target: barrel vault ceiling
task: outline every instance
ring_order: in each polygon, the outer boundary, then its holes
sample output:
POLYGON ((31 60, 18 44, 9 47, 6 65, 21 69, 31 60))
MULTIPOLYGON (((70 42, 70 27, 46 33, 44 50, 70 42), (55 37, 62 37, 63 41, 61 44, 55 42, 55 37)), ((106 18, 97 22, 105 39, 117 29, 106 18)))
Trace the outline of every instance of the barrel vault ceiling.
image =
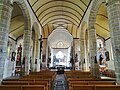
POLYGON ((37 17, 41 24, 43 28, 43 37, 46 38, 50 35, 50 33, 58 27, 61 26, 68 30, 73 37, 74 38, 78 38, 79 36, 79 32, 78 28, 87 9, 87 8, 89 5, 91 1, 92 0, 28 0, 28 1, 30 4, 37 17))
MULTIPOLYGON (((80 33, 80 29, 79 31, 78 28, 82 23, 80 22, 82 22, 87 10, 88 10, 89 6, 90 5, 92 0, 27 0, 27 1, 36 17, 41 25, 42 27, 42 32, 43 38, 48 38, 48 37, 54 29, 55 30, 57 29, 55 28, 61 27, 65 28, 73 37, 74 38, 79 38, 80 33)), ((15 39, 15 40, 21 36, 23 35, 24 25, 24 21, 23 17, 22 12, 18 6, 19 5, 15 4, 13 6, 13 10, 12 14, 11 23, 10 27, 9 36, 15 39)), ((105 3, 101 4, 101 5, 97 14, 95 26, 96 28, 96 32, 99 36, 104 38, 105 39, 109 38, 108 20, 107 15, 106 9, 105 7, 105 3)))

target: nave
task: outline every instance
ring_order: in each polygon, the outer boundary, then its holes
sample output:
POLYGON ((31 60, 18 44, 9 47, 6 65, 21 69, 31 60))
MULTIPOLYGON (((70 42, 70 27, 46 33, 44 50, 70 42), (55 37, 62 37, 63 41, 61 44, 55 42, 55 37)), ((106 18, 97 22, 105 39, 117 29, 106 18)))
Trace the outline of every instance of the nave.
POLYGON ((90 72, 85 72, 78 70, 65 71, 63 74, 58 74, 58 72, 54 71, 44 70, 46 71, 34 72, 33 72, 26 76, 21 77, 23 78, 17 78, 19 79, 11 77, 6 79, 3 79, 0 86, 0 90, 120 90, 120 85, 117 85, 115 77, 114 79, 110 77, 108 79, 105 75, 106 78, 103 79, 102 77, 98 78, 96 78, 92 77, 90 72))
POLYGON ((115 90, 119 90, 120 80, 120 0, 0 0, 0 84, 1 82, 0 90, 39 90, 60 90, 58 89, 65 90, 100 90, 104 89, 115 90), (55 69, 60 66, 62 66, 66 68, 71 70, 67 71, 59 75, 58 72, 49 70, 50 69, 55 69), (15 78, 18 77, 18 79, 15 78))

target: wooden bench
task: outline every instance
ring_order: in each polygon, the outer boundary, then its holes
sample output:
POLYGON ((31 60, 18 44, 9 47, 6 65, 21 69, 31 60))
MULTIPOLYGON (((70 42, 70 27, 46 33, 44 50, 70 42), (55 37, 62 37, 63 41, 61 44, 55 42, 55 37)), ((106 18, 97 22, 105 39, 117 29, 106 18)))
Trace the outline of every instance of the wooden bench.
POLYGON ((116 82, 114 81, 90 81, 89 80, 88 85, 116 85, 116 82))
POLYGON ((30 81, 2 81, 2 85, 43 85, 45 88, 45 90, 49 90, 49 86, 47 81, 38 81, 34 82, 30 81))
POLYGON ((45 90, 45 87, 41 85, 0 85, 0 90, 45 90))
POLYGON ((120 85, 74 85, 69 89, 72 90, 120 90, 120 85))
POLYGON ((69 85, 76 84, 84 85, 88 85, 88 82, 86 81, 73 81, 69 82, 69 85))
POLYGON ((88 82, 84 81, 71 81, 70 83, 69 81, 68 87, 69 85, 69 90, 75 85, 88 85, 88 82))
POLYGON ((45 90, 50 90, 51 87, 47 84, 49 83, 45 81, 37 81, 35 82, 29 82, 29 85, 44 85, 45 86, 45 90))
POLYGON ((114 81, 70 81, 69 84, 69 89, 73 87, 78 86, 76 87, 83 85, 116 85, 116 82, 114 81))
POLYGON ((51 76, 47 76, 41 75, 43 76, 28 76, 23 78, 37 79, 42 79, 40 78, 47 79, 51 79, 49 80, 53 81, 55 77, 51 76))
POLYGON ((40 82, 45 81, 47 81, 49 86, 50 86, 52 82, 50 81, 52 80, 45 78, 47 79, 43 78, 35 79, 28 78, 24 78, 19 80, 20 81, 29 81, 33 82, 42 81, 40 82))
POLYGON ((95 86, 93 85, 73 85, 70 90, 95 90, 95 86))
POLYGON ((70 81, 100 81, 101 79, 88 78, 69 78, 67 79, 68 83, 70 81))
POLYGON ((21 87, 21 86, 16 85, 18 86, 14 85, 0 85, 0 90, 22 90, 21 87))
POLYGON ((21 81, 23 82, 19 81, 2 81, 3 82, 0 84, 4 85, 28 85, 28 82, 21 81))
POLYGON ((42 71, 38 72, 32 72, 28 75, 22 77, 22 78, 14 80, 10 79, 12 80, 7 79, 2 81, 2 84, 5 85, 12 85, 10 86, 18 85, 22 86, 23 85, 29 86, 34 85, 32 86, 36 85, 34 86, 38 85, 42 85, 47 88, 44 89, 46 90, 50 90, 51 88, 52 81, 53 81, 56 75, 56 72, 54 71, 42 71))
POLYGON ((22 86, 22 90, 45 90, 45 87, 42 85, 27 85, 29 86, 26 85, 24 86, 22 86))
POLYGON ((95 88, 95 90, 120 90, 120 85, 96 85, 95 88))

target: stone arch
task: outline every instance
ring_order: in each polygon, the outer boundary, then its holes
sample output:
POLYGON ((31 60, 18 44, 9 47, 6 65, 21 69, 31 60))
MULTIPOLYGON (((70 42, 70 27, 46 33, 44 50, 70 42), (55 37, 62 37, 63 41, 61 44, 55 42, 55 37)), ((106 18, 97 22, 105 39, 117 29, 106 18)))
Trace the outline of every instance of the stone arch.
MULTIPOLYGON (((30 54, 30 41, 31 37, 30 39, 31 35, 31 20, 28 8, 24 0, 14 0, 13 2, 14 4, 14 2, 18 4, 18 5, 21 9, 23 14, 24 20, 24 27, 23 42, 23 59, 25 57, 26 60, 25 61, 24 67, 22 69, 22 74, 20 75, 24 75, 29 74, 29 68, 30 54)), ((23 60, 22 62, 24 62, 23 60)))
POLYGON ((36 34, 35 39, 39 39, 40 37, 40 33, 37 33, 40 31, 39 24, 36 22, 34 22, 32 26, 32 31, 34 28, 35 32, 35 36, 36 34))
POLYGON ((85 38, 85 34, 87 27, 87 22, 83 21, 82 25, 81 26, 81 31, 80 35, 81 33, 80 38, 86 39, 85 38))
POLYGON ((94 0, 90 11, 89 20, 89 29, 94 29, 96 27, 94 27, 96 19, 96 15, 99 8, 102 2, 105 2, 105 0, 94 0))
POLYGON ((96 32, 95 28, 94 24, 95 26, 97 12, 102 2, 105 2, 105 0, 94 0, 92 4, 92 5, 89 16, 89 22, 88 26, 89 24, 88 31, 89 43, 90 55, 89 53, 90 57, 89 55, 90 59, 89 57, 90 61, 91 71, 93 77, 98 78, 99 78, 99 72, 98 65, 96 59, 97 52, 96 41, 96 32))
POLYGON ((40 45, 39 41, 40 37, 40 33, 37 33, 40 31, 39 24, 36 22, 34 22, 32 26, 32 32, 35 32, 31 34, 35 34, 33 35, 32 35, 34 39, 33 42, 33 50, 32 55, 33 53, 32 58, 32 71, 35 71, 33 70, 37 71, 36 70, 39 71, 38 68, 39 70, 38 66, 39 68, 39 63, 34 63, 37 62, 39 62, 39 45, 40 47, 39 43, 40 45), (36 60, 37 60, 38 61, 36 61, 36 60), (36 64, 36 65, 35 66, 35 64, 36 64))
POLYGON ((18 5, 21 9, 23 13, 24 21, 24 26, 25 30, 31 30, 31 20, 30 16, 27 5, 25 4, 24 0, 14 0, 13 2, 14 4, 14 2, 18 4, 18 5))
MULTIPOLYGON (((87 22, 83 21, 82 25, 81 26, 80 40, 80 56, 82 64, 81 67, 82 70, 87 70, 87 68, 84 68, 84 63, 85 61, 86 63, 85 64, 87 64, 87 59, 86 54, 87 54, 86 51, 86 38, 85 38, 87 27, 87 22)), ((85 65, 87 66, 89 65, 85 65)))

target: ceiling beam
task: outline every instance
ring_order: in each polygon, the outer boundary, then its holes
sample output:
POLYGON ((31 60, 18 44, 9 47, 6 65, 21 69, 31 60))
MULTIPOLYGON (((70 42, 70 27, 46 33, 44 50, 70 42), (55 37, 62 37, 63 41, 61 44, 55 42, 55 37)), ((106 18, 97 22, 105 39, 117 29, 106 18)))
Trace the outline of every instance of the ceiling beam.
POLYGON ((105 38, 98 34, 95 34, 104 40, 105 42, 105 38))
POLYGON ((14 29, 9 32, 9 34, 13 32, 22 27, 24 27, 24 24, 21 25, 14 29))
POLYGON ((73 23, 69 23, 66 21, 56 21, 53 23, 51 24, 62 23, 67 24, 71 24, 73 23))
POLYGON ((33 7, 39 0, 36 0, 33 4, 34 5, 30 5, 33 7))
POLYGON ((97 14, 97 16, 101 16, 107 19, 108 19, 108 17, 102 14, 97 14))
POLYGON ((8 35, 9 38, 16 42, 17 40, 16 41, 13 37, 9 36, 8 35))
MULTIPOLYGON (((62 5, 54 5, 56 6, 51 6, 47 8, 41 12, 39 13, 38 17, 43 13, 52 8, 61 7, 62 9, 62 7, 73 10, 74 11, 80 15, 80 17, 82 17, 81 13, 75 9, 71 7, 62 5)), ((37 13, 37 10, 34 12, 37 13)))
POLYGON ((110 31, 99 24, 97 23, 95 23, 96 25, 109 32, 110 32, 110 31))
POLYGON ((23 34, 19 36, 16 38, 16 42, 20 37, 23 37, 23 34))
POLYGON ((105 39, 106 42, 108 40, 111 39, 111 37, 107 37, 109 38, 105 39))
MULTIPOLYGON (((60 1, 70 3, 76 6, 83 12, 85 11, 78 5, 73 2, 66 0, 52 0, 50 1, 49 1, 41 5, 35 12, 36 12, 45 5, 46 5, 52 2, 56 2, 60 1)), ((41 0, 39 0, 39 1, 40 1, 41 0)), ((34 3, 34 5, 35 5, 35 4, 34 3)))
MULTIPOLYGON (((68 19, 64 18, 57 18, 53 19, 46 23, 50 23, 51 22, 59 19, 68 21, 77 26, 75 23, 68 19)), ((43 25, 44 26, 47 24, 43 25)), ((60 23, 60 20, 59 21, 60 23)))
MULTIPOLYGON (((41 23, 43 27, 44 22, 46 24, 45 22, 51 18, 56 16, 56 19, 58 17, 59 19, 60 16, 64 16, 68 17, 74 21, 78 24, 80 23, 72 17, 64 14, 55 14, 57 15, 53 15, 47 18, 43 21, 41 23)), ((65 19, 67 19, 66 17, 65 19)), ((63 19, 64 19, 64 18, 63 17, 63 19)))
POLYGON ((79 20, 81 19, 75 14, 71 12, 63 10, 54 10, 56 11, 52 11, 48 12, 41 17, 38 15, 38 19, 40 17, 39 21, 40 19, 40 21, 44 18, 50 14, 57 13, 57 12, 60 13, 64 13, 62 12, 67 13, 68 13, 74 16, 79 20))
POLYGON ((18 14, 20 15, 17 15, 11 18, 11 19, 15 19, 17 17, 23 16, 23 14, 18 14))
POLYGON ((62 27, 66 29, 67 30, 67 28, 66 28, 62 25, 58 25, 60 26, 56 26, 56 28, 54 28, 54 30, 61 26, 62 27))
MULTIPOLYGON (((38 18, 31 5, 29 1, 30 0, 27 0, 28 3, 31 9, 37 20, 41 26, 42 30, 43 28, 38 18)), ((38 1, 39 0, 37 0, 37 1, 38 1)))
POLYGON ((78 29, 81 24, 84 18, 89 7, 92 1, 93 0, 90 0, 90 1, 82 17, 82 19, 81 19, 79 24, 78 27, 78 29))
POLYGON ((80 0, 80 2, 82 2, 87 8, 87 5, 84 1, 80 0))

